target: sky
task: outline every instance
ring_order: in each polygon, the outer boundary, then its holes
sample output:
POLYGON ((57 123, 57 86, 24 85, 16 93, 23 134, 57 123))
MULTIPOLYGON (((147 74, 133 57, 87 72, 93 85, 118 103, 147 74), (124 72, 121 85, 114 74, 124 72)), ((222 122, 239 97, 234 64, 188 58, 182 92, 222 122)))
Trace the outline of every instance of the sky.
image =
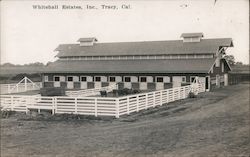
POLYGON ((96 1, 53 1, 39 0, 33 1, 29 0, 23 1, 17 1, 13 0, 9 1, 0 1, 1 5, 1 64, 8 62, 16 64, 23 64, 35 62, 41 62, 45 63, 56 60, 55 55, 58 53, 54 51, 59 44, 72 43, 77 43, 78 38, 89 37, 96 37, 99 42, 116 42, 139 41, 172 40, 179 40, 181 33, 198 32, 204 32, 204 38, 233 38, 234 47, 227 50, 227 54, 234 55, 236 60, 249 65, 249 0, 218 0, 214 5, 214 0, 178 0, 152 1, 148 0, 112 1, 104 1, 100 0, 96 1), (42 10, 33 9, 33 5, 58 5, 59 9, 55 10, 47 9, 40 9, 42 10), (61 5, 77 5, 82 7, 82 9, 61 9, 61 5), (115 5, 119 9, 102 9, 102 5, 115 5), (98 9, 86 9, 86 5, 94 6, 98 9), (130 7, 128 9, 121 9, 122 4, 130 7))

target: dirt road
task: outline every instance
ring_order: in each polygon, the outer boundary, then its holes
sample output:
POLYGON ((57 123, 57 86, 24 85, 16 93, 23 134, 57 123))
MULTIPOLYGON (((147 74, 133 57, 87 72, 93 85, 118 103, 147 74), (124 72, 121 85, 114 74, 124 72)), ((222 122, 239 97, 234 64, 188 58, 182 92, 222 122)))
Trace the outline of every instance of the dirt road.
POLYGON ((249 92, 249 84, 241 84, 220 89, 202 94, 197 98, 183 100, 128 116, 117 119, 92 120, 88 119, 74 120, 67 120, 42 118, 38 120, 31 118, 23 118, 23 116, 15 115, 1 121, 1 156, 16 156, 20 157, 25 156, 59 156, 84 156, 89 157, 93 156, 104 157, 132 157, 136 156, 161 157, 172 157, 189 156, 196 157, 225 156, 229 157, 234 156, 249 157, 250 153, 250 141, 249 92))

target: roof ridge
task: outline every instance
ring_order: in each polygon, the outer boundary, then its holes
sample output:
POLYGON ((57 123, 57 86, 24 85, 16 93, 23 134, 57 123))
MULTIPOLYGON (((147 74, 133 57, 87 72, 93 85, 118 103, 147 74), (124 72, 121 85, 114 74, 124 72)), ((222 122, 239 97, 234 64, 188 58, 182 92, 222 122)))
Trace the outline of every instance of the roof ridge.
MULTIPOLYGON (((110 42, 98 42, 95 44, 109 44, 124 43, 138 43, 153 42, 169 42, 184 41, 181 39, 177 39, 179 40, 156 40, 140 41, 126 41, 110 42)), ((204 40, 210 40, 225 39, 233 39, 229 37, 227 38, 211 38, 201 39, 204 40)), ((65 44, 58 44, 61 45, 81 45, 78 43, 67 43, 65 44)))

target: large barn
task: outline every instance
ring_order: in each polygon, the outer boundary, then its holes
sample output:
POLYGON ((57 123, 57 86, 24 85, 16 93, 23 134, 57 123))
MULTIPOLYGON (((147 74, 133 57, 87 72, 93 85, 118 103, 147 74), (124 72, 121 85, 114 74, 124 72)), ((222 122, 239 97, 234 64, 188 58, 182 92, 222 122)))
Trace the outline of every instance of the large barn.
POLYGON ((117 83, 120 88, 130 88, 144 90, 158 90, 185 85, 193 81, 197 75, 201 82, 205 82, 206 90, 224 85, 228 85, 228 73, 231 69, 228 63, 223 57, 227 48, 233 46, 232 38, 225 38, 203 39, 203 33, 183 33, 181 36, 182 40, 158 41, 128 42, 99 43, 96 38, 80 38, 76 44, 61 44, 56 48, 58 60, 48 65, 46 72, 43 75, 43 83, 44 87, 64 87, 68 89, 81 89, 94 88, 102 86, 106 86, 117 83))

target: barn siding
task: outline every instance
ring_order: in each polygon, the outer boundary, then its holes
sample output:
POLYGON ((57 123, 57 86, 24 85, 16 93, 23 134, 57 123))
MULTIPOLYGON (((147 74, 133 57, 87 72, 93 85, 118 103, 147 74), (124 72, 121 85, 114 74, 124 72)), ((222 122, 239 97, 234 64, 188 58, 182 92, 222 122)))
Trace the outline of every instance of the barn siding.
MULTIPOLYGON (((110 84, 109 80, 109 76, 116 76, 116 78, 120 78, 120 80, 123 80, 124 76, 131 76, 131 88, 138 89, 140 89, 140 76, 145 76, 149 79, 146 83, 147 85, 147 89, 154 90, 156 89, 156 77, 158 76, 163 77, 164 80, 163 85, 163 89, 169 88, 173 87, 173 83, 172 85, 174 75, 175 76, 186 76, 186 83, 190 83, 190 77, 193 76, 205 77, 207 75, 205 74, 189 74, 191 73, 185 74, 174 73, 172 74, 166 74, 160 73, 162 74, 157 73, 145 74, 130 74, 126 73, 126 74, 121 73, 113 74, 93 74, 95 73, 89 74, 85 74, 79 73, 81 74, 76 73, 72 73, 68 74, 43 74, 49 77, 49 82, 51 82, 50 84, 46 84, 46 86, 52 86, 53 88, 53 80, 54 76, 58 76, 62 77, 67 78, 67 76, 73 76, 73 82, 74 89, 80 89, 82 83, 86 83, 86 88, 90 89, 95 87, 95 82, 92 82, 94 77, 97 76, 102 76, 102 80, 106 82, 100 82, 101 86, 107 86, 110 84), (85 76, 87 77, 87 81, 85 82, 81 82, 81 76, 85 76)), ((65 83, 63 79, 63 81, 60 81, 60 86, 63 87, 67 87, 67 79, 65 83)), ((124 88, 124 83, 120 82, 115 82, 118 83, 118 88, 120 89, 124 88)), ((226 67, 225 70, 226 72, 226 67)))
POLYGON ((132 88, 138 90, 139 90, 139 86, 140 88, 139 83, 132 83, 132 88))
MULTIPOLYGON (((231 70, 230 69, 227 64, 225 60, 220 60, 220 66, 218 67, 217 68, 214 64, 212 68, 214 69, 209 72, 210 80, 210 89, 214 89, 220 87, 218 86, 216 86, 216 75, 220 75, 220 78, 224 78, 224 74, 229 74, 227 73, 231 70), (224 72, 221 70, 223 69, 222 66, 224 66, 224 72)), ((224 85, 224 79, 222 80, 220 80, 220 86, 225 86, 224 85)))

